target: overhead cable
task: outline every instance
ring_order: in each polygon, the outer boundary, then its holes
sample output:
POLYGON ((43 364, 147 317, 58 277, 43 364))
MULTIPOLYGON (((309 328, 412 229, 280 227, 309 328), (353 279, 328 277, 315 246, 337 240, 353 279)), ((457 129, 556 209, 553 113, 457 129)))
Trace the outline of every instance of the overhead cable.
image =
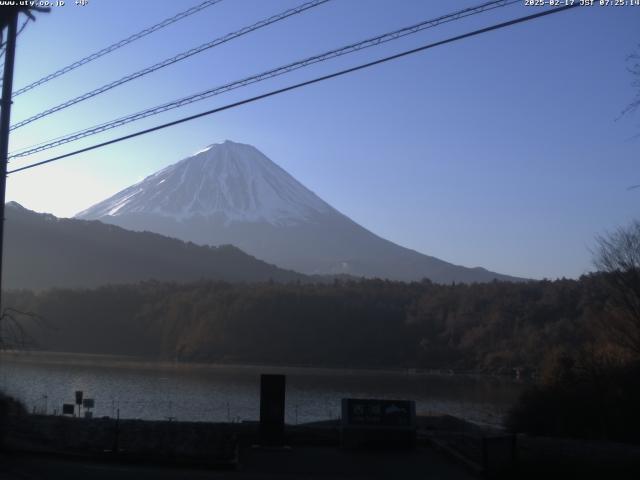
POLYGON ((371 47, 407 36, 438 25, 519 2, 519 0, 498 0, 488 2, 425 21, 335 49, 281 66, 273 69, 219 86, 185 97, 100 124, 17 151, 10 154, 9 159, 24 157, 115 128, 161 113, 218 95, 239 88, 275 77, 324 61, 371 47))
POLYGON ((97 59, 161 29, 190 16, 218 3, 223 0, 206 0, 199 4, 140 31, 124 39, 114 43, 104 48, 70 64, 52 73, 47 75, 32 83, 13 92, 13 97, 18 96, 41 85, 50 81, 97 59))
POLYGON ((43 165, 130 139, 183 123, 234 108, 293 90, 368 68, 433 48, 450 43, 539 18, 578 7, 580 3, 576 3, 544 10, 537 13, 504 22, 432 43, 363 64, 282 88, 213 109, 139 131, 44 160, 11 170, 8 174, 20 172, 43 165))
POLYGON ((188 50, 138 71, 127 75, 95 89, 85 93, 16 123, 11 126, 10 130, 14 130, 47 116, 108 91, 119 86, 186 59, 192 56, 264 27, 323 4, 331 0, 313 0, 292 8, 243 28, 188 50))

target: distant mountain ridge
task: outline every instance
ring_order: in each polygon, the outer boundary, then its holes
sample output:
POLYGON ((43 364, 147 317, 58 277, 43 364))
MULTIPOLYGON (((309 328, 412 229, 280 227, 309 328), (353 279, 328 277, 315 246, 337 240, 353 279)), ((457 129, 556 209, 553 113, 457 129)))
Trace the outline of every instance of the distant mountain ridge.
POLYGON ((100 222, 58 218, 52 215, 33 212, 14 202, 8 202, 5 211, 5 224, 3 289, 20 288, 39 290, 54 287, 90 288, 108 284, 131 283, 147 280, 174 281, 183 282, 203 279, 222 280, 233 282, 261 282, 271 280, 284 282, 299 281, 310 281, 309 277, 296 272, 284 270, 255 258, 230 245, 215 247, 201 246, 149 232, 134 232, 100 222))
POLYGON ((137 231, 150 231, 202 245, 232 244, 255 257, 284 268, 308 274, 342 274, 410 281, 426 278, 436 282, 483 282, 495 280, 518 281, 522 279, 492 272, 480 267, 470 268, 460 266, 399 246, 368 231, 325 202, 251 145, 227 141, 199 150, 193 155, 155 173, 109 198, 77 214, 78 219, 97 220, 137 231))

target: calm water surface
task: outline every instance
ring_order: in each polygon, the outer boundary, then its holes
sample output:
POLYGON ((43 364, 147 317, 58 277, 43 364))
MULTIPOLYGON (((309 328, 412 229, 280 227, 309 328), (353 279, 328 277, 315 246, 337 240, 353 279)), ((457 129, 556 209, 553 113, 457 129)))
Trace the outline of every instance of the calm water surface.
POLYGON ((19 354, 5 353, 0 356, 0 389, 24 402, 30 411, 60 413, 63 403, 73 403, 75 390, 84 390, 84 396, 95 399, 94 416, 115 416, 119 408, 120 418, 158 419, 172 418, 188 421, 226 421, 259 420, 259 377, 261 373, 282 373, 287 375, 286 420, 292 424, 336 418, 340 416, 340 399, 350 397, 404 399, 415 400, 418 413, 446 413, 477 422, 498 425, 525 385, 514 380, 485 376, 428 374, 409 374, 400 372, 214 365, 192 365, 149 362, 127 357, 32 352, 19 354))

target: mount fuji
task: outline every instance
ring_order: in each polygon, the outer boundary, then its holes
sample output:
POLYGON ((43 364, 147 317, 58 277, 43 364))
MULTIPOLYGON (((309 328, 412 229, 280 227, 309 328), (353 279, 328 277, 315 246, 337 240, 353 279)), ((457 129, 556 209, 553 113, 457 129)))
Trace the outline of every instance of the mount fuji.
POLYGON ((341 274, 409 281, 427 278, 436 282, 481 282, 495 280, 522 280, 491 272, 483 268, 466 268, 405 248, 379 237, 356 223, 332 207, 278 166, 253 146, 226 141, 208 147, 180 161, 153 174, 107 199, 77 214, 78 219, 97 220, 135 231, 149 231, 202 245, 231 244, 262 260, 307 274, 341 274))

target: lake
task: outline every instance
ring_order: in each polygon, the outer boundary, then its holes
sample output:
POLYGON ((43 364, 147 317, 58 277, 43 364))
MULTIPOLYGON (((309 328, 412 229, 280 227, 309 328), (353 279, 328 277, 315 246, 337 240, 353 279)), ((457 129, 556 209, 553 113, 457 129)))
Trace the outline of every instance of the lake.
POLYGON ((154 420, 171 418, 184 421, 238 421, 259 419, 259 381, 261 373, 281 373, 287 375, 286 407, 286 422, 293 424, 340 418, 340 399, 348 397, 402 399, 415 400, 418 414, 448 414, 479 423, 499 425, 526 384, 512 379, 491 376, 388 371, 187 364, 152 362, 131 357, 37 352, 13 353, 0 353, 0 389, 22 401, 30 411, 59 415, 63 403, 74 403, 74 392, 82 389, 85 398, 95 398, 94 417, 115 416, 154 420))

